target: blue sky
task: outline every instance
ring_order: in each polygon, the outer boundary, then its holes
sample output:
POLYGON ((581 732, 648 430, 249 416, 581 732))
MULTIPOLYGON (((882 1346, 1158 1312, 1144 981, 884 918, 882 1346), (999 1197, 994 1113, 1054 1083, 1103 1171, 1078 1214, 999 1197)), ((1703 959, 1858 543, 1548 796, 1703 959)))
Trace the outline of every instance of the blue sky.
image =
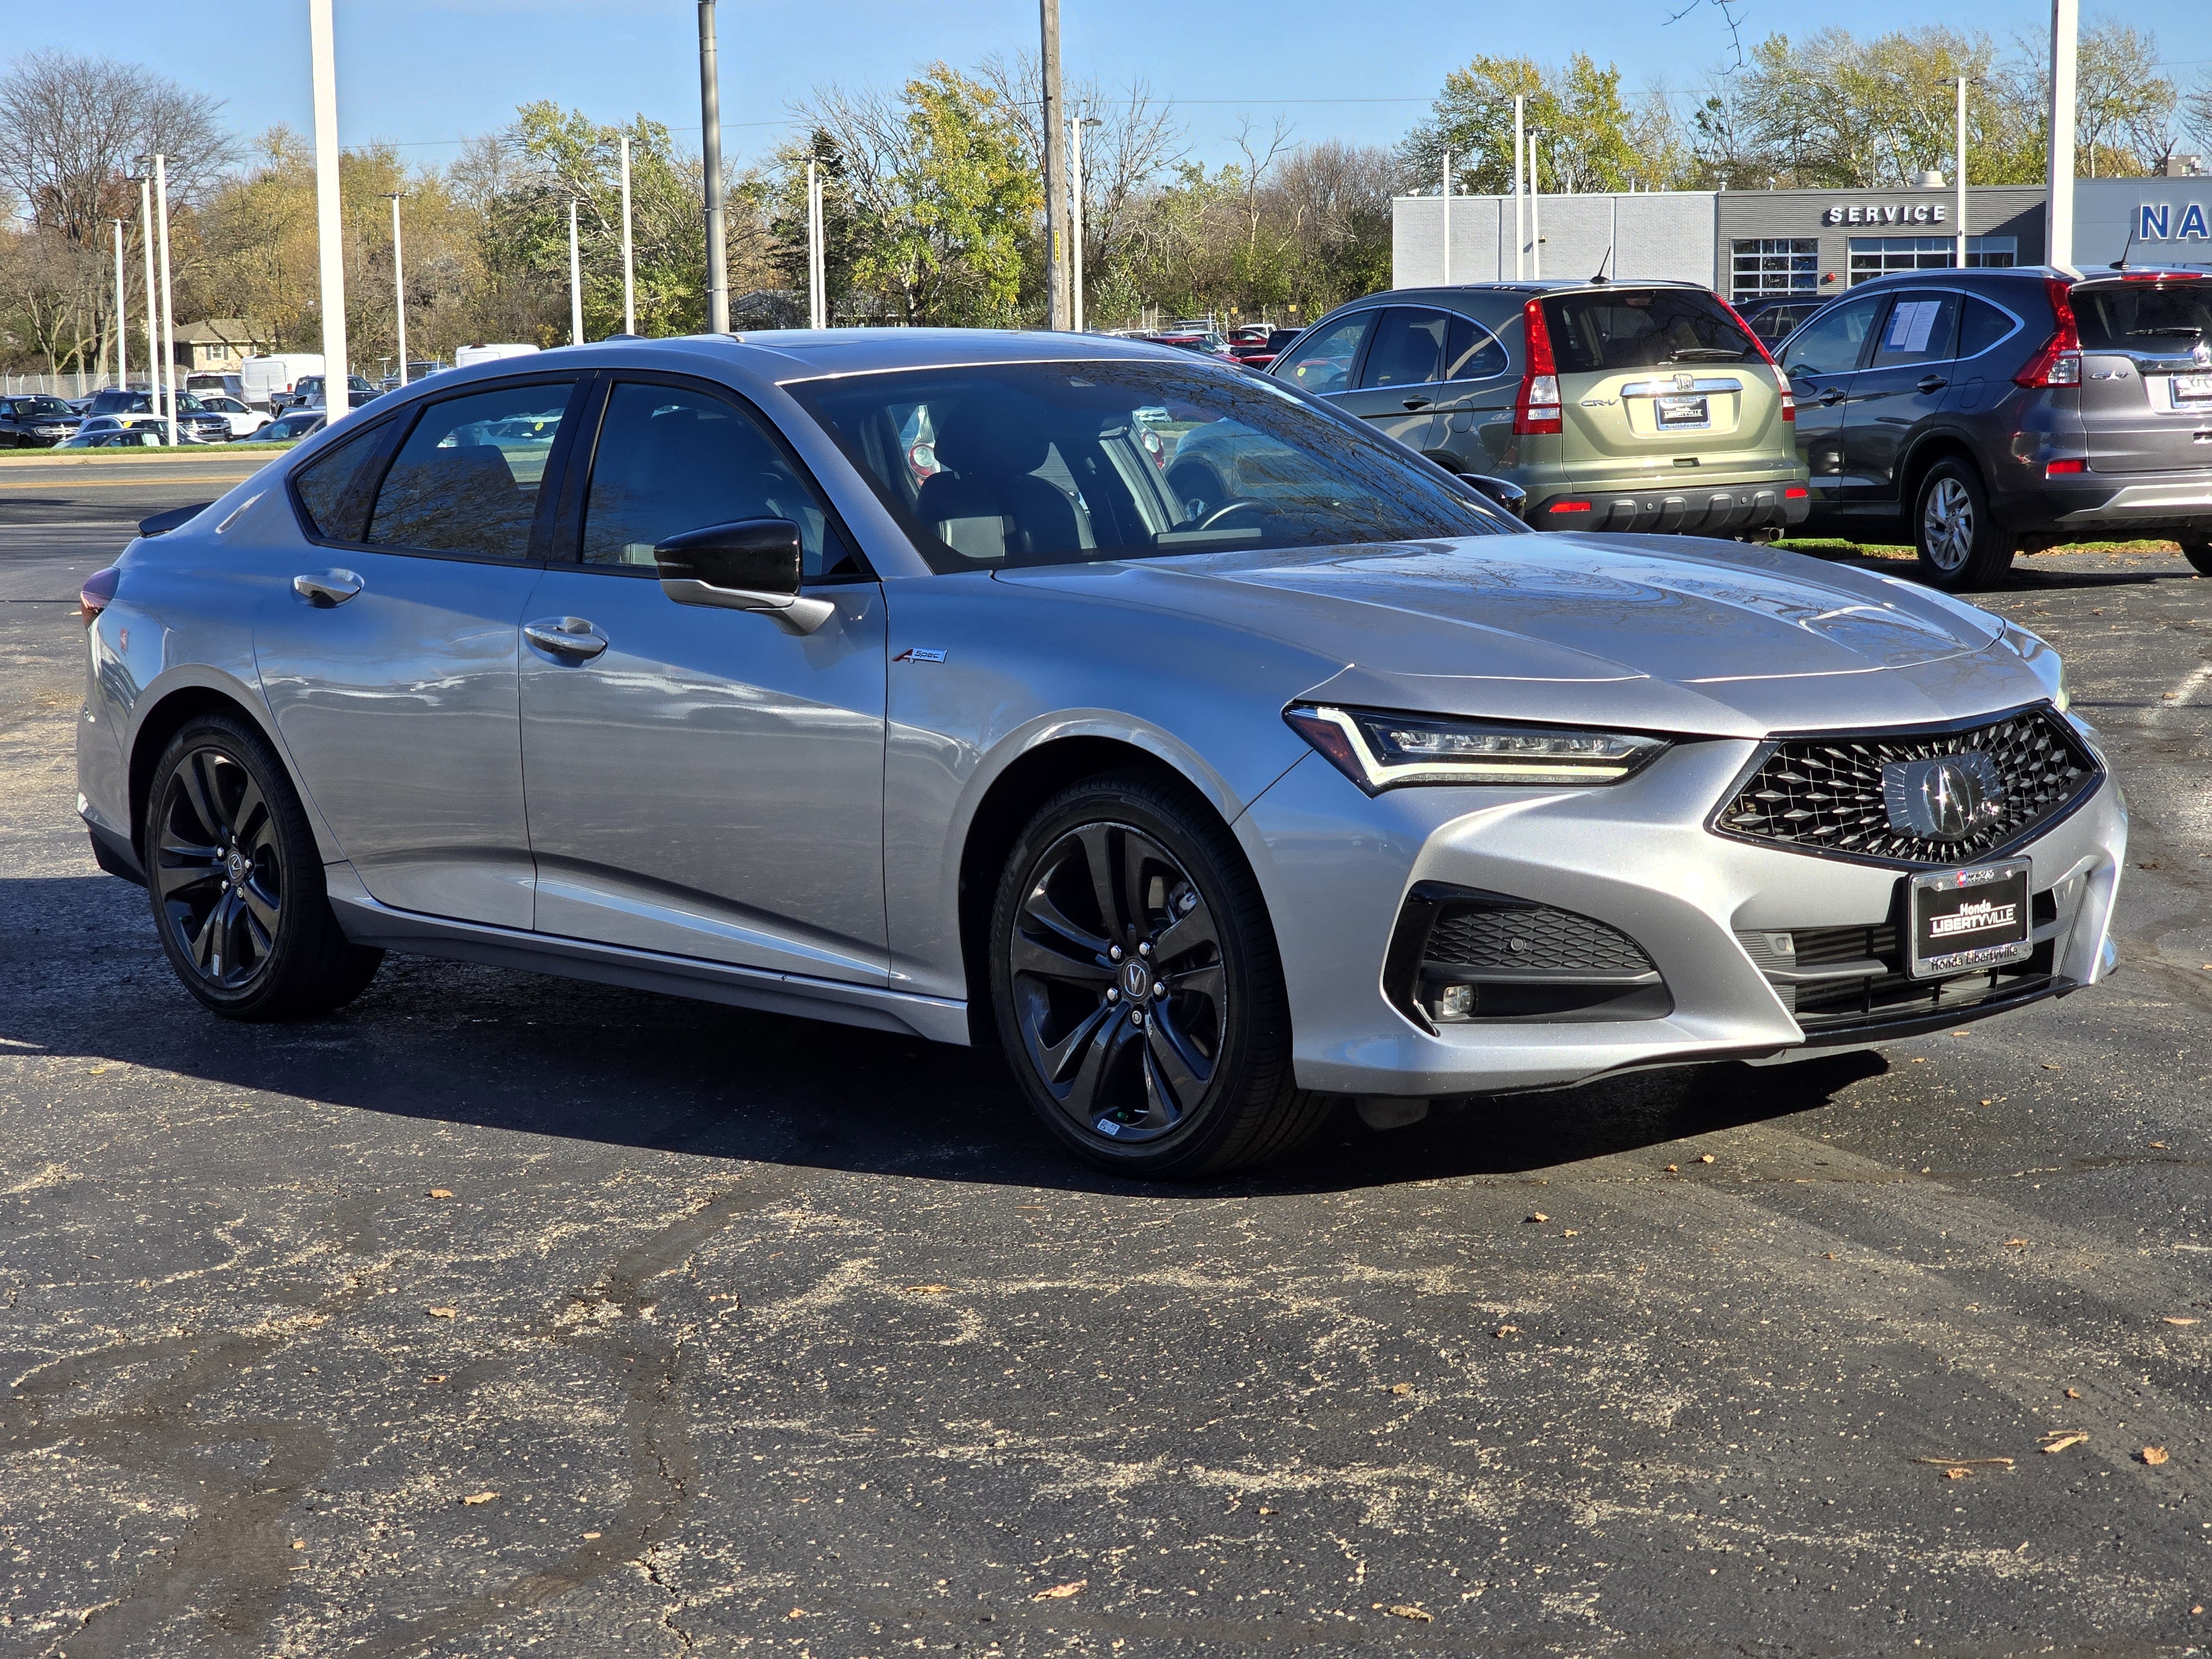
MULTIPOLYGON (((1686 89, 1727 54, 1727 29, 1710 5, 1671 25, 1684 0, 1547 0, 1542 4, 1348 5, 1332 0, 1205 0, 1177 8, 1134 7, 1124 0, 1062 0, 1064 52, 1069 75, 1094 75, 1111 91, 1139 76, 1176 101, 1196 155, 1218 163, 1242 118, 1291 119, 1297 137, 1390 143, 1417 118, 1449 69, 1479 52, 1558 60, 1578 46, 1623 64, 1632 88, 1659 77, 1686 89)), ((457 139, 500 127, 520 102, 547 96, 607 121, 644 112, 696 144, 696 6, 689 0, 336 0, 342 142, 398 141, 422 164, 452 158, 457 139)), ((787 102, 817 82, 890 83, 936 57, 964 67, 987 53, 1035 45, 1036 0, 721 1, 720 27, 726 152, 741 161, 771 148, 783 129, 787 102)), ((309 130, 306 0, 106 0, 92 7, 0 0, 7 21, 0 55, 46 46, 143 62, 226 100, 225 117, 247 134, 281 120, 309 130)), ((1858 0, 1848 9, 1742 0, 1747 38, 1841 21, 1864 34, 1941 17, 1999 37, 2048 28, 2042 0, 1858 0)), ((2203 0, 2136 0, 2093 10, 2153 29, 2184 86, 2212 73, 2212 35, 2203 0)))

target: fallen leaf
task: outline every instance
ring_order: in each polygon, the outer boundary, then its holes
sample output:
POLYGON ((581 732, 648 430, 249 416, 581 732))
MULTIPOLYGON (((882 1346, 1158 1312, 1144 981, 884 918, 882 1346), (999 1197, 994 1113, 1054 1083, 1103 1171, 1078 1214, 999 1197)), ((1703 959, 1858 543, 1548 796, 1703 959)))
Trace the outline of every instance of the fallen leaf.
POLYGON ((1277 1510, 1263 1507, 1258 1510, 1259 1515, 1265 1516, 1271 1516, 1279 1513, 1277 1510))
POLYGON ((797 1620, 806 1616, 805 1609, 794 1607, 787 1615, 788 1619, 797 1620))
POLYGON ((1501 1339, 1521 1334, 1520 1328, 1510 1325, 1500 1325, 1494 1333, 1495 1338, 1501 1339))
POLYGON ((457 1318, 457 1310, 451 1308, 433 1307, 425 1310, 430 1316, 447 1319, 457 1318))
POLYGON ((1699 1156, 1698 1162, 1705 1164, 1712 1164, 1715 1161, 1714 1155, 1708 1154, 1699 1156))
POLYGON ((1536 1212, 1529 1214, 1525 1218, 1525 1223, 1538 1224, 1547 1222, 1550 1218, 1546 1212, 1536 1212))
MULTIPOLYGON (((305 1540, 295 1540, 290 1547, 295 1551, 303 1551, 307 1547, 305 1540)), ((2164 1455, 2161 1451, 2157 1461, 2164 1462, 2164 1455)), ((2149 1461, 2147 1448, 2146 1461, 2149 1461)))
POLYGON ((1409 1605, 1392 1605, 1387 1610, 1390 1615, 1410 1620, 1425 1623, 1433 1622, 1433 1615, 1425 1610, 1409 1605))
POLYGON ((2059 1453, 2074 1446, 2086 1443, 2090 1438, 2085 1431, 2063 1431, 2039 1449, 2042 1453, 2047 1455, 2059 1453))
POLYGON ((951 1287, 943 1284, 927 1284, 905 1287, 905 1294, 935 1294, 946 1293, 951 1287))
POLYGON ((2169 1455, 2164 1448, 2157 1446, 2145 1446, 2139 1454, 2144 1464, 2154 1467, 2166 1463, 2169 1455))
POLYGON ((451 1199, 453 1195, 451 1190, 440 1188, 430 1188, 428 1195, 435 1200, 451 1199))
POLYGON ((1971 1471, 1964 1467, 1952 1467, 1944 1470, 1945 1478, 1952 1480, 1961 1480, 1969 1478, 1971 1471))
POLYGON ((1824 1260, 1833 1261, 1838 1259, 1835 1252, 1826 1252, 1824 1255, 1824 1260))
POLYGON ((1561 1237, 1570 1238, 1578 1236, 1578 1230, 1568 1229, 1563 1231, 1561 1237))
POLYGON ((2057 1071, 2063 1068, 2058 1064, 2049 1062, 2042 1062, 2041 1069, 2057 1071))
POLYGON ((2028 1245, 2029 1241, 2022 1237, 2012 1237, 2005 1241, 2005 1248, 2024 1248, 2028 1245))
POLYGON ((2069 1387, 2064 1390, 2066 1398, 2079 1400, 2081 1396, 2077 1388, 2069 1387))
POLYGON ((1390 1393, 1395 1395, 1408 1395, 1413 1392, 1413 1385, 1408 1382, 1401 1382, 1391 1387, 1390 1393))
POLYGON ((1036 1601, 1053 1599, 1064 1599, 1076 1595, 1087 1586, 1087 1578, 1068 1582, 1038 1592, 1031 1598, 1036 1601))
POLYGON ((2192 1326, 2202 1322, 2196 1316, 2165 1316, 2164 1322, 2171 1325, 2182 1326, 2192 1326))
POLYGON ((1957 1468, 1968 1468, 1983 1466, 2008 1468, 2014 1467, 2014 1460, 2009 1457, 1994 1456, 1981 1458, 1935 1457, 1917 1457, 1911 1460, 1914 1463, 1941 1468, 1948 1471, 1957 1468))
POLYGON ((497 1492, 487 1491, 462 1498, 462 1502, 465 1506, 474 1506, 489 1503, 501 1496, 497 1492))
POLYGON ((1665 1166, 1665 1172, 1671 1173, 1679 1173, 1679 1166, 1672 1163, 1665 1166))
POLYGON ((2161 1141, 2152 1141, 2148 1144, 2150 1149, 2158 1150, 2167 1150, 2167 1143, 2161 1141))
POLYGON ((599 1540, 603 1534, 598 1531, 591 1531, 581 1534, 582 1539, 587 1541, 599 1540))
POLYGON ((440 1384, 448 1381, 447 1376, 442 1374, 426 1376, 423 1381, 428 1384, 440 1384))

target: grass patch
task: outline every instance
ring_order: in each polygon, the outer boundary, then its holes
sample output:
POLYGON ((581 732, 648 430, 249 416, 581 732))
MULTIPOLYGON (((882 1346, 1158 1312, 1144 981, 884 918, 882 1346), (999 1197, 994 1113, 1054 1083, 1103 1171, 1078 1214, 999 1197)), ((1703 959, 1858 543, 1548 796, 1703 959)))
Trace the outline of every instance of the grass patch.
POLYGON ((232 457, 281 453, 296 447, 304 439, 260 443, 239 441, 226 444, 194 444, 143 446, 111 450, 70 450, 58 446, 43 448, 14 448, 0 453, 0 466, 13 463, 28 465, 53 459, 96 461, 100 464, 126 464, 135 457, 189 454, 200 457, 232 457))
MULTIPOLYGON (((1783 550, 1822 558, 1838 559, 1859 557, 1910 561, 1917 557, 1915 550, 1908 545, 1859 543, 1845 538, 1796 538, 1778 539, 1772 544, 1783 550)), ((2043 550, 2051 554, 2104 554, 2109 556, 2178 555, 2180 548, 2172 540, 2145 540, 2072 544, 2043 550)))

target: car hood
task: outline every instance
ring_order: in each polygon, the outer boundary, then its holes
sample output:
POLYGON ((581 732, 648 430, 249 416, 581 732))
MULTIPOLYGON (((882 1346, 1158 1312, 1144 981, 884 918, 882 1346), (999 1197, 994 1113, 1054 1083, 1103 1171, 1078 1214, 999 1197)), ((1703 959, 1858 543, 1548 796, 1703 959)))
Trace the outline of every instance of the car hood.
POLYGON ((1344 665, 1332 676, 1286 694, 1349 703, 1511 718, 1616 722, 1647 729, 1746 736, 1945 720, 2039 701, 2050 691, 2002 637, 1998 618, 1910 582, 1753 545, 1675 538, 1543 533, 1009 570, 1000 580, 1084 591, 1088 598, 1212 615, 1224 624, 1270 635, 1344 665))

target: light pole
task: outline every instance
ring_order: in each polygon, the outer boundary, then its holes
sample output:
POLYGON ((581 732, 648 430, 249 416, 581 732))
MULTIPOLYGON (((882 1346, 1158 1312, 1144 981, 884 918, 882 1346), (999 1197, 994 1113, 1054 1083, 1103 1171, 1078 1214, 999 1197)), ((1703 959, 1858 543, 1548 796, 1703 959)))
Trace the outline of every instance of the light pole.
POLYGON ((1449 286, 1450 283, 1451 222, 1451 154, 1445 150, 1442 159, 1442 181, 1440 191, 1443 209, 1443 251, 1442 276, 1443 284, 1449 286))
POLYGON ((726 258, 714 0, 699 0, 698 13, 702 121, 702 154, 705 197, 707 276, 709 332, 729 332, 729 302, 726 258))
POLYGON ((408 374, 404 273, 400 207, 403 191, 386 192, 392 204, 392 249, 397 343, 399 386, 403 388, 408 385, 408 374))
POLYGON ((155 377, 159 357, 158 300, 155 275, 155 246, 150 170, 137 176, 142 195, 142 246, 144 265, 144 287, 149 393, 155 412, 159 414, 158 386, 155 377))
POLYGON ((1083 331, 1086 325, 1085 289, 1085 220, 1086 189, 1083 160, 1083 129, 1103 125, 1102 119, 1084 115, 1079 109, 1071 121, 1070 258, 1071 270, 1071 319, 1073 331, 1083 331))
POLYGON ((113 220, 115 233, 115 285, 116 386, 120 389, 127 386, 127 319, 124 220, 113 220))
POLYGON ((1967 89, 1969 77, 1956 76, 1955 169, 1956 267, 1962 270, 1966 267, 1968 254, 1967 119, 1967 89))
POLYGON ((2073 252, 2076 75, 2079 25, 2079 0, 2052 0, 2049 170, 2045 258, 2051 265, 2065 268, 2072 266, 2073 252))
POLYGON ((573 197, 568 204, 568 253, 572 345, 584 344, 583 307, 580 283, 580 266, 577 219, 577 201, 573 197))
POLYGON ((1528 136, 1528 174, 1529 196, 1530 276, 1541 279, 1540 186, 1538 171, 1537 130, 1531 128, 1528 136))
POLYGON ((635 335, 634 268, 629 155, 630 140, 627 133, 620 137, 620 181, 623 222, 623 255, 624 309, 624 334, 635 335))
POLYGON ((1517 282, 1526 276, 1524 256, 1526 248, 1523 210, 1524 123, 1525 95, 1516 95, 1514 102, 1514 185, 1515 276, 1517 282))
POLYGON ((810 158, 807 164, 808 267, 810 327, 815 330, 826 329, 828 314, 825 285, 825 257, 823 194, 816 160, 810 158))
POLYGON ((342 224, 331 0, 309 0, 309 9, 319 276, 319 304, 325 373, 325 425, 335 425, 344 418, 350 403, 343 274, 342 224))
POLYGON ((1066 277, 1066 182, 1062 147, 1063 94, 1061 70, 1059 0, 1040 0, 1042 107, 1046 217, 1045 258, 1048 289, 1048 327, 1065 331, 1070 323, 1066 277))
POLYGON ((177 393, 173 303, 166 185, 166 156, 157 153, 154 157, 154 186, 158 228, 162 352, 158 369, 160 385, 165 389, 162 398, 168 446, 174 447, 178 444, 177 393))

